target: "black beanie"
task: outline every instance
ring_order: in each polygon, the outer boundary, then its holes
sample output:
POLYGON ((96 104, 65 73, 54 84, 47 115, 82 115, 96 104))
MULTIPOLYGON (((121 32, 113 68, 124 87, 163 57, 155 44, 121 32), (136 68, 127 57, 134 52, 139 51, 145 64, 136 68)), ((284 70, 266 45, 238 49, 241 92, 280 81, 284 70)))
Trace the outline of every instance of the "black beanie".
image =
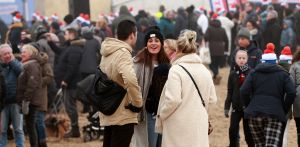
POLYGON ((150 38, 155 37, 159 39, 161 43, 162 47, 164 43, 164 38, 161 32, 160 31, 159 27, 157 26, 152 26, 148 28, 145 35, 144 41, 144 45, 147 46, 147 43, 150 38))

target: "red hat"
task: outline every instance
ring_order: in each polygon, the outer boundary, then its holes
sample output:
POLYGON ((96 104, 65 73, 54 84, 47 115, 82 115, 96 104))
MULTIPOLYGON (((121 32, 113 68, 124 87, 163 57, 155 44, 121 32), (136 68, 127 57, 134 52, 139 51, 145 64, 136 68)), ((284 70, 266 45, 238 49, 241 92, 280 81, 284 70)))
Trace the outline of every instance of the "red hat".
POLYGON ((276 63, 277 61, 277 57, 274 51, 275 49, 275 45, 273 43, 269 43, 266 45, 266 49, 264 50, 264 54, 262 55, 262 59, 260 60, 264 63, 265 62, 272 63, 276 63))
POLYGON ((280 54, 279 58, 281 61, 283 60, 285 60, 289 61, 290 65, 291 63, 292 57, 292 53, 290 48, 291 47, 288 46, 284 47, 284 48, 281 52, 281 56, 280 54))
POLYGON ((17 12, 13 18, 13 22, 21 22, 22 15, 18 12, 17 12))
POLYGON ((217 19, 218 15, 219 14, 215 13, 210 17, 213 19, 217 19))

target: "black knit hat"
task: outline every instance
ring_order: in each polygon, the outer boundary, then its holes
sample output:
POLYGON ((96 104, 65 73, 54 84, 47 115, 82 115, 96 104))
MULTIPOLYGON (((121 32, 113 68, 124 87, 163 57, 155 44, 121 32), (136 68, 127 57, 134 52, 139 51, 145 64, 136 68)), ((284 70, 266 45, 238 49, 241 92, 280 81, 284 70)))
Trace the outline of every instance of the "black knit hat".
POLYGON ((164 38, 161 32, 160 31, 159 27, 157 26, 152 26, 148 28, 145 35, 144 40, 144 45, 147 46, 147 43, 150 38, 155 37, 159 39, 161 43, 162 47, 164 43, 164 38))

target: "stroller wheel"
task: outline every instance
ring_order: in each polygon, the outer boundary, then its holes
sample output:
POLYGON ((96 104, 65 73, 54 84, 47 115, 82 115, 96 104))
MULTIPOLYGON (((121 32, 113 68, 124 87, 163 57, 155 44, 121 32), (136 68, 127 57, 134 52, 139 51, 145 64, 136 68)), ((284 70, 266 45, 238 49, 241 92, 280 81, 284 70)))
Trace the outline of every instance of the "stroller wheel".
POLYGON ((83 132, 83 141, 86 142, 93 140, 92 139, 91 134, 87 132, 83 132))
POLYGON ((90 133, 92 140, 95 140, 99 138, 100 137, 100 133, 99 135, 98 131, 91 131, 91 135, 90 133))

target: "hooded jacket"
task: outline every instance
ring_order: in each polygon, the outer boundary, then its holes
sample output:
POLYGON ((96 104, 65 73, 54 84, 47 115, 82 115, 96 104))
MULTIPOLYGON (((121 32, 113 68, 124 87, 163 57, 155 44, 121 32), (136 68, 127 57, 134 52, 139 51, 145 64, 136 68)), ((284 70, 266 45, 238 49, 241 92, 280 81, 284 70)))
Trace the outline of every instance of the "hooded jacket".
POLYGON ((262 63, 256 67, 254 71, 249 74, 244 83, 240 89, 241 97, 245 98, 250 95, 251 95, 249 102, 249 104, 245 110, 245 118, 260 116, 265 116, 278 119, 283 122, 287 120, 286 116, 292 105, 294 101, 296 94, 295 87, 289 76, 289 73, 287 72, 281 67, 276 64, 262 63))
POLYGON ((138 85, 137 78, 133 66, 133 62, 131 54, 132 48, 127 43, 114 38, 108 38, 101 44, 101 53, 102 57, 100 65, 101 70, 106 73, 109 78, 116 82, 127 90, 127 92, 121 103, 115 113, 109 116, 103 115, 105 114, 100 113, 100 124, 103 126, 119 125, 123 125, 133 123, 138 123, 137 117, 138 113, 135 113, 124 107, 130 103, 137 107, 142 107, 143 103, 140 88, 138 85))
POLYGON ((281 47, 283 47, 287 45, 290 46, 292 46, 294 42, 294 36, 295 36, 294 32, 292 28, 292 24, 291 20, 284 20, 283 24, 284 23, 286 26, 287 24, 287 28, 284 28, 281 33, 281 37, 280 42, 281 47))
POLYGON ((47 94, 48 86, 53 80, 54 74, 53 76, 53 71, 50 64, 49 65, 48 58, 49 58, 47 54, 43 52, 40 52, 39 56, 37 57, 37 61, 38 61, 41 67, 42 73, 42 88, 40 92, 40 101, 42 102, 41 104, 37 109, 41 111, 47 111, 48 101, 48 96, 47 94))
POLYGON ((98 65, 100 61, 99 56, 100 49, 100 45, 99 41, 94 38, 92 32, 87 32, 89 33, 84 33, 83 36, 86 40, 86 42, 84 46, 83 51, 82 57, 80 65, 80 73, 89 74, 94 74, 96 71, 98 65))
POLYGON ((36 107, 40 107, 42 104, 43 103, 40 99, 42 87, 42 70, 39 62, 38 61, 36 56, 32 56, 29 60, 23 63, 23 70, 19 76, 18 78, 17 89, 17 98, 18 102, 20 102, 24 100, 30 102, 30 104, 36 107))
POLYGON ((223 56, 225 51, 229 51, 228 50, 229 43, 228 38, 225 31, 226 30, 221 27, 221 22, 218 20, 212 20, 205 34, 205 41, 208 42, 209 42, 209 47, 211 56, 223 56))

